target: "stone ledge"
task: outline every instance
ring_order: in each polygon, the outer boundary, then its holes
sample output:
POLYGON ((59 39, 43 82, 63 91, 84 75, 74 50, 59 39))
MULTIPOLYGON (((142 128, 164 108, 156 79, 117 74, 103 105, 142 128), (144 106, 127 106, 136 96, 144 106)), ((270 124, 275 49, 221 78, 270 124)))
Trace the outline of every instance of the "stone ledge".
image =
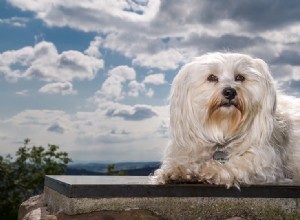
POLYGON ((228 189, 224 186, 220 186, 207 184, 178 184, 154 185, 149 183, 149 177, 133 176, 45 176, 45 186, 50 188, 70 198, 119 198, 142 197, 205 197, 220 197, 243 198, 300 198, 300 185, 287 184, 275 185, 273 184, 263 185, 240 186, 240 190, 234 187, 228 189))
MULTIPOLYGON (((107 177, 99 176, 95 177, 87 176, 47 176, 45 182, 45 199, 49 213, 58 216, 69 216, 68 219, 75 219, 89 215, 100 216, 111 216, 111 219, 119 219, 113 216, 129 216, 133 213, 136 217, 140 213, 152 214, 153 219, 220 219, 224 220, 233 217, 240 217, 248 219, 300 219, 300 209, 299 205, 300 191, 300 186, 296 185, 268 185, 242 186, 240 190, 233 188, 227 189, 223 186, 218 186, 199 184, 157 185, 152 185, 148 183, 148 177, 115 177, 111 176, 107 177), (130 210, 141 210, 138 212, 131 212, 130 210)), ((142 218, 132 218, 133 219, 144 219, 142 218)))
MULTIPOLYGON (((154 214, 158 219, 181 220, 197 219, 216 220, 222 220, 234 217, 241 217, 247 219, 300 219, 299 203, 298 199, 290 198, 291 199, 273 198, 269 199, 265 198, 216 198, 202 197, 198 198, 194 197, 190 198, 184 197, 134 198, 104 198, 100 199, 94 198, 69 198, 49 188, 45 187, 45 196, 49 212, 56 215, 79 216, 84 214, 101 212, 101 213, 110 211, 122 213, 131 210, 147 210, 154 214)), ((141 218, 131 218, 134 219, 143 219, 141 218)))

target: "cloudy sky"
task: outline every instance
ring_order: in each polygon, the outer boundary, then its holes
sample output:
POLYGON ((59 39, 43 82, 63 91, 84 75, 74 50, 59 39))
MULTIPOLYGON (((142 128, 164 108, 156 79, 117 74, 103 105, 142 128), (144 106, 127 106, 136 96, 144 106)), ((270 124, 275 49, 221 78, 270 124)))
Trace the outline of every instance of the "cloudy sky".
POLYGON ((49 143, 59 145, 61 149, 68 152, 74 161, 150 161, 159 160, 168 140, 168 107, 167 98, 172 80, 182 65, 194 57, 213 51, 228 51, 246 53, 263 59, 269 63, 272 72, 280 87, 288 94, 298 96, 300 92, 300 2, 296 0, 285 1, 275 0, 244 0, 240 1, 206 0, 162 0, 84 0, 80 1, 66 0, 0 0, 0 155, 14 153, 22 144, 24 138, 30 138, 33 144, 45 146, 49 143))

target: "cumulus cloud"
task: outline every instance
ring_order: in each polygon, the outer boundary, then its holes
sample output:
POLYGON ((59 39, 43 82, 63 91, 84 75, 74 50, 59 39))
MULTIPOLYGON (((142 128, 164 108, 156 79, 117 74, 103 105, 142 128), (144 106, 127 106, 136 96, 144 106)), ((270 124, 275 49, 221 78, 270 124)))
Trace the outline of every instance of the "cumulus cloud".
POLYGON ((9 0, 10 4, 21 9, 34 12, 38 18, 42 19, 48 26, 68 26, 86 31, 109 30, 113 28, 109 24, 113 21, 117 27, 122 28, 127 24, 129 25, 134 22, 146 23, 154 19, 159 10, 160 4, 160 0, 136 1, 126 1, 128 0, 112 1, 109 2, 105 0, 93 1, 87 1, 87 0, 78 2, 58 1, 54 3, 50 0, 46 0, 42 2, 31 0, 26 1, 16 0, 9 0))
POLYGON ((177 68, 192 57, 206 52, 218 50, 226 50, 242 52, 273 59, 284 48, 282 44, 300 42, 298 21, 299 15, 296 1, 288 4, 278 2, 270 7, 269 3, 256 0, 246 3, 237 2, 225 3, 220 0, 214 2, 191 0, 186 1, 170 0, 127 1, 123 0, 115 2, 97 1, 83 1, 71 4, 65 1, 56 2, 48 1, 38 2, 31 0, 25 2, 20 0, 9 0, 10 4, 25 11, 32 11, 40 19, 50 26, 68 26, 78 30, 98 32, 100 36, 96 37, 84 53, 90 57, 101 58, 100 48, 108 49, 119 53, 131 59, 133 65, 164 70, 172 70, 177 68), (295 5, 293 11, 289 9, 295 5), (260 48, 269 48, 264 51, 260 48), (277 49, 270 49, 270 44, 273 48, 277 49))
POLYGON ((178 51, 174 49, 169 49, 165 51, 161 51, 155 54, 140 54, 136 56, 133 60, 133 64, 136 65, 148 67, 153 68, 158 68, 163 70, 174 69, 178 68, 178 67, 184 60, 184 56, 178 51))
POLYGON ((65 151, 70 151, 72 148, 72 142, 74 129, 72 120, 71 119, 72 116, 68 114, 63 111, 53 110, 24 110, 13 116, 6 118, 0 122, 0 133, 9 136, 10 138, 4 141, 4 145, 2 149, 2 153, 11 153, 16 151, 22 142, 23 138, 28 138, 32 139, 32 144, 37 146, 41 145, 46 146, 50 143, 57 144, 65 151), (62 134, 62 131, 64 135, 56 135, 58 134, 62 134))
POLYGON ((70 121, 70 117, 68 114, 63 111, 55 110, 25 110, 21 112, 4 121, 6 123, 11 123, 18 126, 30 125, 35 126, 46 126, 50 124, 58 121, 65 122, 65 124, 68 124, 69 119, 70 121))
MULTIPOLYGON (((299 5, 297 1, 291 1, 288 5, 281 1, 278 1, 274 4, 270 5, 269 2, 264 2, 257 0, 249 2, 237 2, 237 4, 234 4, 233 10, 228 7, 226 7, 226 13, 229 18, 239 19, 246 22, 251 28, 255 28, 260 30, 277 28, 281 26, 299 21, 300 15, 299 16, 300 10, 299 5), (290 10, 292 8, 295 10, 290 10)), ((218 1, 219 8, 226 6, 224 1, 218 1)), ((211 6, 208 3, 206 7, 207 8, 211 6)))
POLYGON ((155 24, 155 20, 160 11, 161 0, 135 1, 127 1, 123 0, 112 3, 108 3, 105 1, 90 2, 92 1, 82 1, 79 3, 74 3, 70 4, 63 1, 52 4, 51 1, 44 1, 41 3, 31 0, 24 2, 17 0, 10 0, 9 2, 16 7, 36 13, 36 17, 41 19, 51 26, 66 26, 85 31, 95 31, 106 34, 105 41, 101 40, 101 37, 97 37, 91 44, 89 48, 84 52, 89 55, 99 57, 100 53, 97 47, 101 46, 105 48, 114 50, 119 52, 130 58, 133 58, 133 64, 148 67, 156 67, 164 70, 177 68, 183 61, 183 56, 180 51, 174 49, 170 49, 166 51, 162 50, 164 44, 159 37, 153 37, 155 32, 161 27, 154 27, 154 31, 151 26, 149 30, 149 25, 155 24))
MULTIPOLYGON (((136 141, 144 141, 150 138, 151 140, 158 139, 164 142, 164 139, 161 134, 157 132, 158 128, 160 127, 161 121, 168 117, 168 111, 166 106, 162 106, 132 105, 134 106, 111 102, 110 104, 107 104, 106 108, 99 109, 93 113, 83 112, 77 113, 74 119, 79 129, 77 138, 80 143, 85 143, 85 145, 97 144, 97 146, 108 143, 111 148, 114 144, 118 144, 120 150, 124 147, 129 150, 128 146, 136 146, 136 141)), ((147 149, 145 145, 139 145, 136 147, 140 147, 141 152, 143 152, 147 149)), ((160 144, 163 149, 166 144, 160 144)))
POLYGON ((96 133, 90 133, 83 136, 80 136, 79 139, 80 142, 91 143, 103 143, 107 144, 118 143, 126 143, 131 142, 138 137, 133 137, 129 132, 123 129, 121 130, 113 128, 102 132, 96 133))
POLYGON ((133 105, 135 106, 120 105, 116 104, 107 109, 106 114, 106 116, 111 117, 119 117, 124 119, 125 120, 134 121, 138 121, 143 120, 157 116, 159 115, 150 107, 152 106, 142 105, 133 105))
POLYGON ((140 94, 141 93, 145 91, 146 89, 144 84, 142 83, 137 82, 136 80, 133 80, 129 82, 128 87, 129 88, 128 95, 132 97, 138 97, 140 94))
POLYGON ((0 73, 4 74, 4 75, 7 80, 16 81, 21 78, 25 78, 29 79, 34 77, 46 81, 72 81, 73 79, 84 80, 90 80, 94 78, 99 70, 103 68, 103 60, 88 56, 78 51, 68 50, 70 51, 65 51, 59 54, 54 44, 52 43, 43 41, 32 47, 29 46, 16 50, 7 51, 0 54, 0 73))
POLYGON ((156 132, 159 133, 157 134, 164 138, 168 138, 169 136, 169 119, 168 121, 164 120, 162 120, 161 123, 158 128, 156 132))
POLYGON ((107 79, 103 82, 102 86, 101 91, 105 96, 105 97, 115 99, 122 99, 124 96, 123 86, 126 81, 134 80, 136 77, 136 73, 134 69, 130 67, 126 66, 118 66, 109 71, 107 79))
POLYGON ((86 54, 92 57, 100 58, 101 56, 100 47, 102 43, 102 38, 98 36, 92 41, 91 40, 89 47, 84 51, 85 53, 86 54))
POLYGON ((56 133, 61 134, 63 134, 65 130, 60 124, 56 122, 57 123, 54 123, 47 128, 47 131, 56 133))
POLYGON ((68 82, 57 82, 55 83, 51 83, 47 84, 41 88, 40 87, 39 92, 44 93, 51 94, 55 94, 70 95, 75 94, 78 92, 74 90, 73 91, 73 87, 72 83, 68 82))
POLYGON ((148 85, 162 85, 166 83, 165 79, 165 75, 161 73, 147 75, 143 81, 139 82, 135 79, 137 74, 134 68, 127 66, 124 65, 115 67, 108 72, 107 77, 103 83, 101 88, 96 94, 96 96, 100 96, 106 99, 118 101, 126 97, 126 96, 133 97, 137 97, 142 94, 144 94, 149 97, 153 96, 154 92, 152 88, 148 88, 148 85))
POLYGON ((22 90, 15 93, 18 95, 21 96, 28 96, 29 91, 27 90, 22 90))
POLYGON ((274 64, 287 64, 295 66, 300 66, 300 53, 297 51, 291 49, 289 50, 284 50, 280 52, 279 56, 274 58, 272 62, 274 64))
POLYGON ((151 96, 152 98, 154 94, 154 90, 151 88, 149 88, 146 93, 146 96, 151 98, 151 96))
POLYGON ((163 41, 163 36, 162 38, 150 36, 142 32, 137 32, 136 34, 132 34, 135 32, 126 31, 122 32, 114 32, 107 35, 103 42, 102 47, 111 50, 116 51, 125 56, 132 59, 132 64, 136 66, 140 66, 150 68, 155 68, 163 70, 175 69, 190 57, 193 55, 193 51, 177 48, 176 49, 177 45, 172 45, 172 49, 168 44, 163 41), (133 42, 132 39, 136 39, 133 42))
MULTIPOLYGON (((33 139, 35 145, 45 145, 49 143, 59 144, 62 150, 69 152, 71 157, 75 160, 91 160, 97 158, 97 160, 118 159, 117 155, 121 152, 127 152, 132 150, 137 151, 142 155, 148 152, 145 160, 152 158, 156 160, 161 159, 157 152, 161 152, 166 145, 166 139, 161 136, 157 131, 161 123, 168 115, 167 106, 135 106, 116 104, 120 106, 112 107, 117 103, 111 103, 104 109, 99 109, 95 111, 87 112, 77 112, 73 114, 69 114, 63 111, 45 110, 26 110, 4 120, 0 120, 0 133, 9 138, 3 138, 3 143, 5 142, 2 152, 10 152, 18 148, 20 143, 11 143, 16 140, 22 140, 23 137, 29 137, 33 139), (82 145, 87 154, 76 155, 76 152, 83 150, 82 145), (109 109, 113 110, 110 116, 106 115, 109 109), (92 151, 95 155, 93 156, 88 153, 92 151)), ((134 154, 123 154, 121 160, 134 160, 137 156, 134 154)))
POLYGON ((0 24, 10 25, 16 27, 22 27, 22 28, 26 27, 27 23, 29 20, 28 18, 22 17, 12 17, 10 18, 1 18, 0 20, 0 24))
MULTIPOLYGON (((124 39, 123 44, 121 40, 116 39, 104 44, 117 50, 117 44, 124 54, 133 56, 133 51, 141 50, 146 51, 150 54, 154 54, 155 46, 164 45, 159 40, 168 37, 172 39, 184 38, 193 32, 203 35, 207 34, 212 37, 234 33, 239 33, 240 36, 251 36, 264 34, 275 29, 286 28, 298 22, 300 17, 299 9, 297 1, 293 1, 288 4, 278 1, 270 6, 270 2, 264 2, 257 0, 246 2, 226 2, 219 0, 213 2, 207 1, 188 0, 183 2, 179 0, 164 0, 128 1, 124 0, 113 2, 108 2, 104 0, 96 1, 90 1, 86 0, 70 4, 68 1, 57 1, 55 2, 48 0, 42 2, 31 0, 26 1, 18 0, 7 0, 10 4, 23 10, 35 13, 36 17, 42 20, 47 24, 51 26, 68 26, 72 28, 87 31, 94 31, 107 34, 117 36, 117 38, 124 39), (130 44, 125 44, 129 40, 130 44), (135 42, 131 40, 136 38, 135 42)), ((286 37, 290 35, 286 31, 286 37)), ((141 61, 138 58, 136 62, 141 61)))
POLYGON ((157 73, 159 74, 153 74, 146 76, 144 80, 143 81, 144 84, 162 85, 166 83, 165 79, 165 75, 161 73, 157 73))

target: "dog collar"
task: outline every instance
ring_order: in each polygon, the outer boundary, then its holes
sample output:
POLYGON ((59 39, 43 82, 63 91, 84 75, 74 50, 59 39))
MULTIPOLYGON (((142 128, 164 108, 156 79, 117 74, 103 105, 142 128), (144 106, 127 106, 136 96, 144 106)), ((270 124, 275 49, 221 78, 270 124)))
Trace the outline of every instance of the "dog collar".
POLYGON ((217 144, 216 146, 217 148, 213 155, 212 159, 220 163, 220 164, 224 164, 225 163, 229 160, 228 158, 228 154, 222 149, 220 148, 224 148, 224 145, 217 144))

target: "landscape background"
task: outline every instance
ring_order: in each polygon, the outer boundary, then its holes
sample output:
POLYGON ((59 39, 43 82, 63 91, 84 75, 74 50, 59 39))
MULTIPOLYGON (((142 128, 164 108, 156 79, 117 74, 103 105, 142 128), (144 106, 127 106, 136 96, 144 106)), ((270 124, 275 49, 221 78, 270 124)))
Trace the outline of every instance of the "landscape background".
POLYGON ((67 169, 66 170, 66 175, 108 175, 108 174, 112 175, 116 175, 139 176, 148 176, 152 174, 159 166, 161 162, 123 162, 119 163, 115 163, 111 164, 107 163, 75 163, 68 165, 67 169), (112 166, 113 169, 108 169, 112 166))
POLYGON ((270 69, 280 88, 289 95, 299 96, 300 80, 300 2, 296 0, 286 1, 274 0, 232 1, 186 0, 120 0, 116 1, 94 0, 71 1, 67 0, 0 0, 0 155, 14 154, 26 138, 30 138, 32 144, 37 146, 51 144, 59 145, 61 150, 68 152, 74 163, 100 163, 115 164, 119 166, 118 162, 139 162, 160 161, 165 147, 168 141, 168 129, 169 117, 167 100, 172 81, 182 65, 196 56, 215 51, 228 51, 246 53, 265 60, 269 64, 270 69))

